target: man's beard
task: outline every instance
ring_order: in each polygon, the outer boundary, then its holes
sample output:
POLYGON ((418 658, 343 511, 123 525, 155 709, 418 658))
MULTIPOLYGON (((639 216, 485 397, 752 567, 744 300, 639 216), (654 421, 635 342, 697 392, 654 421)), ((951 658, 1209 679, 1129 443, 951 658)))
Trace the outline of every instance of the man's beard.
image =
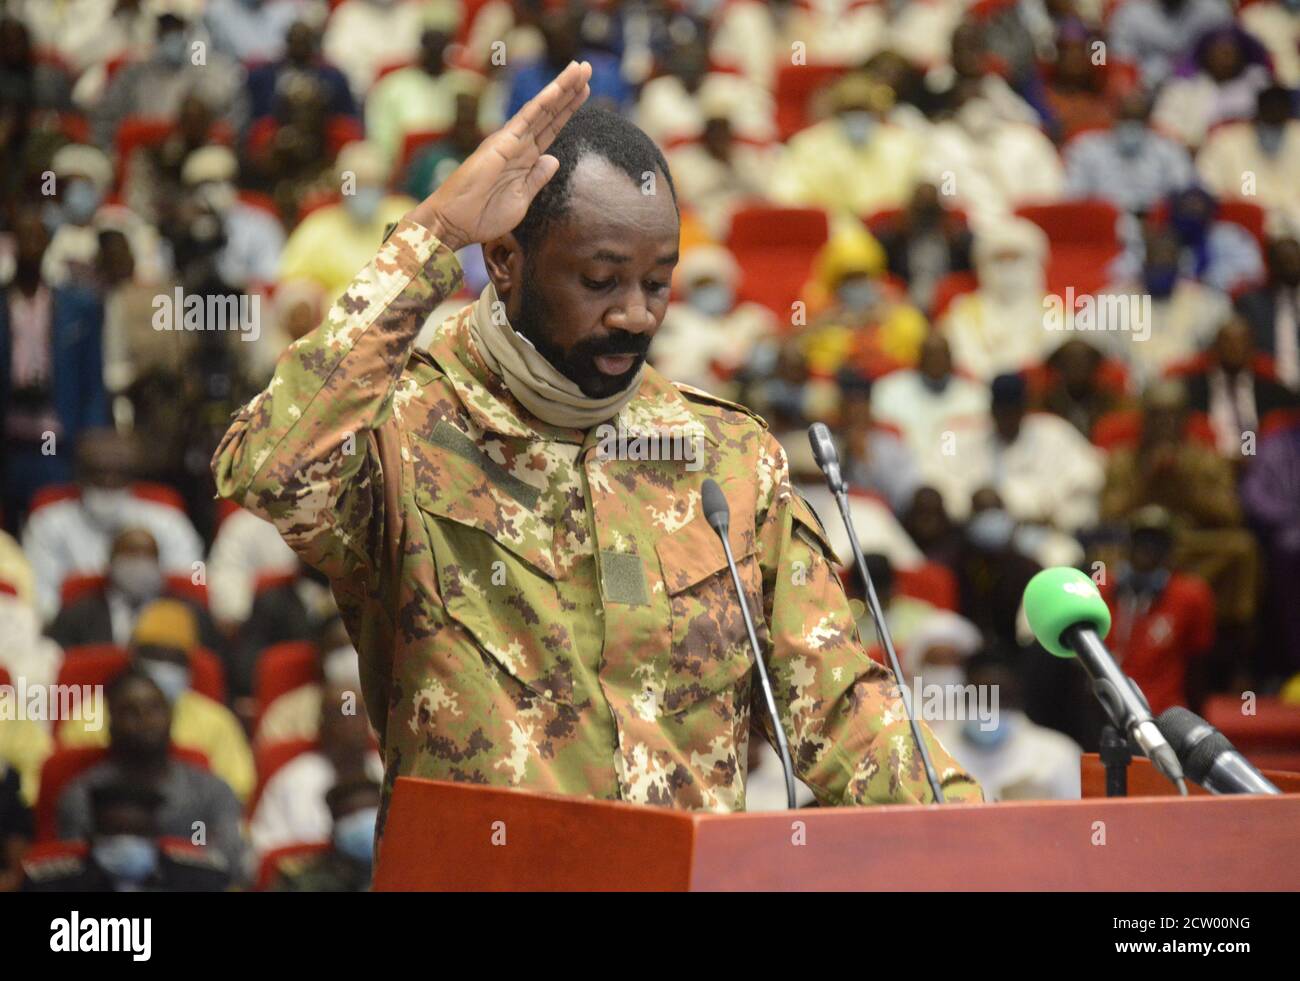
POLYGON ((533 344, 539 353, 559 372, 577 385, 584 395, 590 398, 608 398, 627 388, 645 362, 651 338, 649 334, 635 334, 619 330, 611 331, 601 337, 584 339, 565 352, 549 340, 551 317, 546 302, 532 275, 531 264, 525 261, 521 288, 519 313, 511 322, 515 330, 533 344), (635 355, 634 363, 624 374, 617 376, 604 375, 595 365, 597 356, 635 355))

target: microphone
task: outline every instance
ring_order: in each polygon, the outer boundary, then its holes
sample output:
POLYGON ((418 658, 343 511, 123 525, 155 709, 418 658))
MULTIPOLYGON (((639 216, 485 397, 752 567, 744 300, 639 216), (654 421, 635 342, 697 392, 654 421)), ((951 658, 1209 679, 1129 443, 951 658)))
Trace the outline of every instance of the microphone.
POLYGON ((809 427, 808 435, 815 461, 824 474, 829 488, 836 499, 839 511, 847 532, 859 576, 864 585, 868 606, 878 638, 885 650, 890 668, 894 673, 912 736, 920 757, 936 803, 944 803, 945 799, 925 743, 922 739, 914 715, 910 691, 904 683, 903 675, 887 625, 851 519, 846 487, 839 468, 838 454, 828 428, 824 423, 816 423, 809 427))
POLYGON ((772 723, 785 778, 788 808, 796 810, 796 797, 794 771, 784 730, 778 712, 773 692, 739 574, 729 542, 729 506, 720 486, 711 478, 704 481, 702 489, 702 505, 705 519, 719 536, 733 581, 756 664, 764 700, 772 723))
POLYGON ((1164 711, 1156 720, 1156 724, 1175 749, 1190 779, 1215 794, 1281 794, 1280 790, 1237 751, 1223 734, 1201 717, 1183 707, 1175 706, 1164 711))
POLYGON ((1186 796, 1187 790, 1179 758, 1157 726, 1145 698, 1135 683, 1123 673, 1101 640, 1111 627, 1110 612, 1091 578, 1075 568, 1057 567, 1040 571, 1028 583, 1023 598, 1025 613, 1034 636, 1049 653, 1062 658, 1077 657, 1092 682, 1092 689, 1113 723, 1186 796))

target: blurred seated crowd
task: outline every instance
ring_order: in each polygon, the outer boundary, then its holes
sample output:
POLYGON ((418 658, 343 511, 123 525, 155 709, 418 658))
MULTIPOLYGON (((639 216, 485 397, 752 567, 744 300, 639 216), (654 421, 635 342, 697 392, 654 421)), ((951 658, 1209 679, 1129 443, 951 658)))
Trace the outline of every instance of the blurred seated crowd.
MULTIPOLYGON (((592 100, 627 114, 665 149, 682 210, 682 256, 651 362, 671 378, 740 402, 761 415, 785 448, 793 481, 820 515, 843 563, 850 545, 806 441, 808 424, 827 422, 840 441, 856 527, 909 684, 996 686, 996 720, 934 719, 929 724, 995 800, 1078 796, 1080 752, 1097 750, 1103 720, 1077 669, 1034 644, 1019 604, 1025 583, 1046 565, 1076 565, 1094 577, 1113 613, 1109 645, 1156 711, 1187 704, 1227 727, 1267 715, 1271 727, 1255 758, 1300 765, 1300 146, 1300 9, 1286 0, 627 0, 576 4, 531 0, 0 0, 0 685, 104 685, 98 718, 0 720, 0 889, 367 889, 382 767, 358 694, 357 658, 325 584, 256 516, 215 498, 208 463, 234 411, 266 384, 283 349, 315 327, 395 222, 573 58, 592 62, 592 100), (255 316, 235 329, 158 323, 171 296, 244 301, 255 316)), ((762 739, 752 740, 750 806, 784 806, 780 767, 762 739)), ((466 282, 424 328, 473 300, 488 280, 475 245, 460 252, 466 282)), ((866 613, 861 636, 882 657, 866 613)))

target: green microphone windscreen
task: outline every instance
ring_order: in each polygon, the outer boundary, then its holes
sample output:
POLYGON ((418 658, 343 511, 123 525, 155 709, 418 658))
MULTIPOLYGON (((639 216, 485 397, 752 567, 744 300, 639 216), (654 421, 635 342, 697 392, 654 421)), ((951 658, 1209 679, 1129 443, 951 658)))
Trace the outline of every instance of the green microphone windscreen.
POLYGON ((1074 652, 1061 644, 1061 634, 1070 627, 1082 623, 1092 627, 1103 640, 1112 626, 1110 613, 1093 580, 1083 572, 1068 566, 1042 570, 1031 579, 1024 592, 1023 605, 1029 625, 1038 642, 1049 652, 1059 657, 1074 657, 1074 652))

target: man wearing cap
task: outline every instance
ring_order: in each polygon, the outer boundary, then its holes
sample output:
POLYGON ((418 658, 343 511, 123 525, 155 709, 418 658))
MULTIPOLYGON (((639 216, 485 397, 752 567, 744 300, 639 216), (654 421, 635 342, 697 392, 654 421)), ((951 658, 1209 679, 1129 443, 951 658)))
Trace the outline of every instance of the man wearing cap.
POLYGON ((838 81, 830 92, 830 117, 796 134, 788 142, 773 179, 772 193, 778 201, 798 205, 818 206, 859 216, 905 204, 917 179, 921 147, 914 133, 887 120, 894 101, 893 90, 861 74, 852 74, 838 81))
POLYGON ((181 181, 189 195, 189 204, 195 218, 211 214, 220 221, 224 235, 224 242, 217 256, 216 269, 222 281, 230 287, 246 291, 275 282, 285 239, 283 227, 277 217, 267 210, 244 203, 238 196, 237 181, 239 170, 237 158, 229 148, 218 145, 209 145, 191 152, 182 166, 181 181))
MULTIPOLYGON (((360 657, 364 702, 384 745, 387 795, 400 774, 716 812, 742 809, 754 660, 720 542, 702 514, 702 481, 714 477, 730 501, 730 535, 800 776, 827 805, 931 800, 890 674, 865 655, 821 525, 791 488, 784 454, 759 419, 704 392, 671 383, 643 361, 664 313, 681 231, 670 173, 655 145, 621 116, 583 104, 591 68, 574 63, 404 219, 317 329, 282 357, 271 385, 239 413, 213 461, 218 492, 269 518, 304 559, 327 574, 360 657), (476 301, 439 326, 427 350, 414 347, 425 318, 460 282, 453 251, 482 242, 491 281, 476 301)), ((939 744, 930 744, 936 774, 950 800, 979 798, 977 787, 939 744)))
MULTIPOLYGON (((252 754, 237 718, 224 705, 191 688, 191 655, 199 646, 198 625, 192 610, 180 600, 162 599, 145 608, 137 620, 130 647, 132 666, 154 682, 167 698, 172 710, 171 738, 176 745, 197 750, 207 757, 213 773, 222 778, 242 801, 252 793, 255 780, 252 754)), ((111 725, 104 725, 92 730, 77 719, 67 719, 60 724, 58 738, 62 746, 108 746, 111 725)))

